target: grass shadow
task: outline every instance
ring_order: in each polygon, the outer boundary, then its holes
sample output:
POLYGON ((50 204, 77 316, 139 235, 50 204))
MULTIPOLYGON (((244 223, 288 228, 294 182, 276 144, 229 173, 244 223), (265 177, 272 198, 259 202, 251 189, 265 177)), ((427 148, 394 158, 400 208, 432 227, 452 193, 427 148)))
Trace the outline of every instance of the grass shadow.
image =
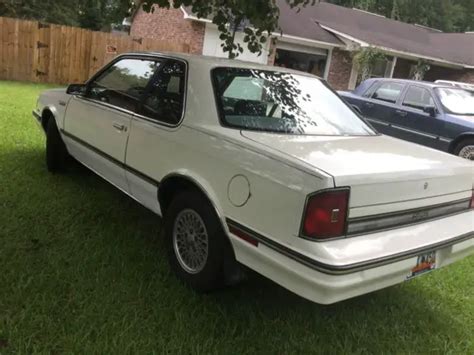
MULTIPOLYGON (((8 227, 4 255, 11 271, 5 273, 2 280, 9 285, 10 295, 4 304, 36 320, 29 324, 10 315, 25 329, 16 329, 12 333, 25 337, 42 322, 45 330, 66 338, 75 333, 93 342, 101 340, 89 328, 105 334, 118 344, 139 336, 138 349, 143 349, 144 344, 175 348, 174 339, 185 342, 188 336, 207 350, 245 352, 305 352, 315 346, 322 352, 406 352, 424 348, 431 352, 443 352, 453 348, 469 350, 472 344, 456 315, 456 310, 443 293, 432 292, 434 279, 418 280, 329 306, 321 306, 305 300, 257 274, 251 272, 248 280, 240 285, 207 295, 197 294, 176 280, 170 273, 166 260, 163 242, 159 237, 161 221, 157 216, 79 164, 73 164, 66 174, 48 174, 44 165, 44 152, 40 149, 10 150, 11 163, 7 174, 17 179, 7 183, 6 189, 0 190, 5 206, 11 206, 6 218, 20 221, 8 227), (253 343, 248 345, 249 336, 253 343)), ((194 349, 192 343, 182 349, 194 349)))

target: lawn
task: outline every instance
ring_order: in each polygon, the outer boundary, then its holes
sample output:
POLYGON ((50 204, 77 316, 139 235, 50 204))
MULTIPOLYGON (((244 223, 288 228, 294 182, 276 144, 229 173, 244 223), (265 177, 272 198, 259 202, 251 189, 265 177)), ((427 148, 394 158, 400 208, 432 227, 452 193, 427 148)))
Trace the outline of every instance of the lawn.
POLYGON ((331 306, 313 304, 252 273, 244 284, 209 295, 199 295, 182 285, 169 271, 160 234, 160 219, 86 169, 76 166, 64 175, 49 175, 44 166, 44 138, 30 114, 37 96, 46 86, 0 81, 0 353, 85 353, 89 354, 142 353, 271 353, 276 354, 299 353, 474 353, 474 257, 403 284, 331 306))

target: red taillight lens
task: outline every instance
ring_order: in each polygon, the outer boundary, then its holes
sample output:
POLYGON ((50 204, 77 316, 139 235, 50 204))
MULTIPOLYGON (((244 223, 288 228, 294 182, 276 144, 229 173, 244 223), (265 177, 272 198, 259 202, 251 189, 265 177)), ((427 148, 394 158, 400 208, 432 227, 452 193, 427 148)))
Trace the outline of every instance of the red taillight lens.
POLYGON ((349 189, 339 189, 326 191, 311 196, 308 200, 305 211, 302 229, 303 236, 311 238, 323 239, 337 237, 344 235, 346 226, 346 222, 349 198, 349 189))

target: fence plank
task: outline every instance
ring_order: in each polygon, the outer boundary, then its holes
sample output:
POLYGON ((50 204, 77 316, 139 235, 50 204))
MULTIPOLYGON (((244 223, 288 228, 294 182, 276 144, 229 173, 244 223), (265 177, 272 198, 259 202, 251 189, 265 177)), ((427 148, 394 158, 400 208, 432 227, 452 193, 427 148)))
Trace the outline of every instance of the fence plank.
POLYGON ((145 50, 162 51, 189 52, 189 46, 181 43, 176 43, 147 38, 134 38, 130 36, 85 30, 80 28, 48 24, 41 24, 35 21, 29 21, 0 17, 0 79, 7 80, 16 80, 63 84, 84 82, 92 75, 120 53, 145 50))

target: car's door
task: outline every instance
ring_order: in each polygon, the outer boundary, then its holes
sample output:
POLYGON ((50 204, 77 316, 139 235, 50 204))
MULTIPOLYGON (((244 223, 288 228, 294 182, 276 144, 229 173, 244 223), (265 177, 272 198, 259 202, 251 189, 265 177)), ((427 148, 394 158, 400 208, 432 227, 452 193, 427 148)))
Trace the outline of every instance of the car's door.
POLYGON ((383 81, 375 87, 369 98, 364 103, 363 115, 382 133, 390 135, 395 135, 391 126, 395 118, 395 113, 398 108, 397 104, 405 87, 404 83, 383 81))
POLYGON ((153 211, 160 212, 157 198, 157 184, 163 177, 173 159, 178 159, 181 146, 179 136, 181 128, 180 124, 184 116, 184 109, 186 85, 186 64, 183 60, 171 59, 163 59, 163 62, 143 98, 138 109, 131 122, 131 131, 126 156, 126 175, 130 185, 131 195, 153 211))
POLYGON ((443 121, 437 117, 439 112, 430 90, 420 85, 410 84, 406 91, 402 100, 400 108, 396 112, 396 120, 392 127, 398 131, 397 136, 406 140, 434 148, 443 150, 447 150, 449 144, 449 140, 443 138, 442 135, 445 125, 443 121))
POLYGON ((135 57, 124 57, 118 59, 96 75, 88 82, 85 95, 75 96, 70 100, 67 108, 64 125, 64 135, 67 141, 68 149, 71 149, 74 156, 115 185, 125 191, 129 192, 129 187, 125 176, 124 167, 126 147, 131 123, 131 119, 146 88, 158 65, 154 59, 135 57))

